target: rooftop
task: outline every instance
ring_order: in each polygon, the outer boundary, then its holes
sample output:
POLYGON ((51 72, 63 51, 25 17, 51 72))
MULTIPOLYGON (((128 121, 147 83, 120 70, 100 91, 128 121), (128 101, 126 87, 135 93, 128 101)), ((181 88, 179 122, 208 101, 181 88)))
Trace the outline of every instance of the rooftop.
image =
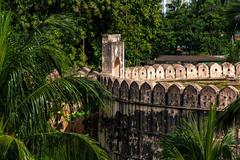
POLYGON ((148 61, 143 62, 143 64, 152 65, 152 64, 161 63, 193 63, 210 62, 225 62, 226 60, 227 59, 223 56, 217 56, 199 55, 162 55, 160 56, 154 60, 148 61))

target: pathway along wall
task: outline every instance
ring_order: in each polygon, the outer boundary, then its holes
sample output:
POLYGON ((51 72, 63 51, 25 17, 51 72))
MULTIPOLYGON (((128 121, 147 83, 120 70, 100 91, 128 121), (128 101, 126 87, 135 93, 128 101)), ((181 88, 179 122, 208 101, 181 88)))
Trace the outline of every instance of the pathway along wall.
POLYGON ((182 64, 156 64, 152 66, 130 67, 125 69, 125 79, 140 80, 175 80, 196 79, 213 79, 236 78, 240 78, 240 63, 238 63, 234 65, 230 63, 226 62, 221 64, 215 63, 211 63, 207 64, 203 63, 200 63, 196 65, 190 64, 180 65, 182 64))
MULTIPOLYGON (((217 104, 219 112, 224 109, 239 96, 239 92, 234 86, 227 86, 223 88, 218 88, 212 85, 201 87, 196 84, 192 84, 185 86, 180 83, 170 83, 162 82, 158 83, 151 81, 141 81, 121 79, 110 77, 100 77, 100 82, 104 84, 113 95, 115 99, 112 103, 112 107, 111 114, 107 116, 102 116, 101 125, 99 135, 100 144, 109 152, 112 160, 132 159, 143 160, 154 159, 157 149, 156 143, 162 136, 171 132, 181 123, 181 119, 186 119, 190 113, 196 116, 198 122, 203 122, 207 112, 212 104, 217 104)), ((160 72, 163 68, 158 68, 160 72)), ((168 72, 173 68, 168 68, 168 72)))

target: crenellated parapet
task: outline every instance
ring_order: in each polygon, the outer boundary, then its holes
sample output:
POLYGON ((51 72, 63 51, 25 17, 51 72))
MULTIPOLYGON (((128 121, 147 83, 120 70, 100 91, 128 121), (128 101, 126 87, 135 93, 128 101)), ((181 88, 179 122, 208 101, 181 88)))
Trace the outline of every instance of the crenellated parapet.
POLYGON ((209 85, 201 86, 197 84, 184 84, 176 82, 172 83, 166 82, 159 82, 157 83, 150 80, 149 81, 135 80, 129 80, 111 77, 100 77, 100 82, 103 83, 116 99, 124 101, 131 103, 140 103, 145 105, 149 105, 163 107, 172 107, 174 108, 183 107, 187 109, 208 110, 210 106, 214 104, 218 106, 218 110, 223 110, 232 102, 237 99, 239 95, 239 91, 236 87, 232 86, 224 86, 220 88, 214 85, 209 85))
POLYGON ((235 64, 227 63, 229 62, 225 62, 221 64, 215 63, 208 63, 210 64, 200 63, 195 65, 193 64, 156 64, 152 66, 145 66, 129 67, 125 69, 125 79, 136 80, 140 80, 161 81, 185 80, 204 79, 223 79, 227 78, 234 79, 239 79, 240 77, 240 63, 235 64))

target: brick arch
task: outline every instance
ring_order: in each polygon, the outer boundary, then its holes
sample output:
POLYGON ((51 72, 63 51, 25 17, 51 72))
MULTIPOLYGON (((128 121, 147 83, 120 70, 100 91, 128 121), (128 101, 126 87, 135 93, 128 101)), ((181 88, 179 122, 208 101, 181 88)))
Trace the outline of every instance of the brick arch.
POLYGON ((199 94, 202 88, 199 85, 195 84, 191 84, 189 85, 184 89, 183 94, 183 106, 189 108, 195 108, 199 107, 199 94))
POLYGON ((165 74, 165 78, 171 80, 171 79, 175 79, 175 71, 174 67, 170 64, 163 64, 163 66, 165 74))
POLYGON ((155 75, 157 80, 160 79, 164 79, 165 77, 165 72, 163 66, 159 64, 154 64, 153 66, 155 69, 155 75))
POLYGON ((207 65, 204 63, 198 63, 196 66, 198 70, 198 78, 203 78, 201 79, 209 78, 209 69, 208 65, 207 65))
POLYGON ((172 85, 168 88, 168 105, 175 106, 181 106, 182 102, 182 95, 184 87, 183 85, 179 83, 176 83, 172 85))
POLYGON ((119 90, 120 84, 118 79, 115 79, 113 85, 113 90, 112 88, 113 96, 118 97, 119 97, 119 90))
POLYGON ((187 79, 196 79, 198 77, 198 73, 197 68, 195 65, 191 64, 187 64, 185 65, 186 71, 187 79))
POLYGON ((208 109, 212 106, 210 105, 217 104, 217 98, 219 90, 216 86, 212 85, 207 86, 203 87, 203 88, 200 92, 200 107, 204 109, 208 109))
POLYGON ((150 85, 146 82, 145 82, 141 85, 140 90, 140 101, 146 103, 151 103, 152 95, 152 89, 150 85))
POLYGON ((132 73, 133 67, 128 67, 130 68, 126 68, 125 71, 125 78, 127 79, 131 79, 132 77, 132 73))
POLYGON ((109 78, 107 83, 107 87, 108 91, 112 92, 113 86, 113 82, 111 78, 109 78))
POLYGON ((139 74, 138 72, 139 76, 139 79, 142 80, 146 80, 147 76, 147 71, 145 67, 140 67, 139 70, 139 74))
POLYGON ((235 64, 236 74, 236 76, 239 80, 240 76, 240 62, 239 62, 235 64))
POLYGON ((237 90, 235 87, 231 86, 227 86, 225 87, 219 91, 218 104, 218 109, 222 110, 223 109, 224 109, 231 103, 236 100, 239 94, 238 88, 237 90))
POLYGON ((153 96, 153 104, 166 105, 166 96, 169 85, 168 85, 165 83, 158 83, 154 86, 153 90, 153 94, 152 92, 153 96))
POLYGON ((145 66, 147 73, 147 79, 150 80, 155 80, 156 76, 155 74, 156 72, 153 66, 145 66))
POLYGON ((209 64, 210 72, 210 78, 222 78, 222 66, 216 63, 211 63, 209 64))
POLYGON ((140 96, 139 84, 135 81, 133 81, 130 86, 130 93, 129 98, 130 96, 130 101, 139 102, 139 94, 140 96))
POLYGON ((107 82, 108 77, 107 79, 107 77, 103 77, 103 84, 106 85, 107 85, 108 80, 107 82))
POLYGON ((235 77, 235 66, 230 63, 226 62, 222 63, 224 64, 221 64, 222 68, 222 71, 223 77, 235 77))
POLYGON ((134 67, 132 70, 132 76, 131 76, 133 80, 137 80, 139 77, 138 67, 134 67))
POLYGON ((120 98, 126 100, 128 100, 129 96, 129 86, 127 82, 125 81, 127 80, 123 80, 120 86, 120 98))
POLYGON ((174 66, 176 76, 174 77, 177 79, 186 79, 186 68, 183 66, 179 64, 173 64, 173 68, 174 66))

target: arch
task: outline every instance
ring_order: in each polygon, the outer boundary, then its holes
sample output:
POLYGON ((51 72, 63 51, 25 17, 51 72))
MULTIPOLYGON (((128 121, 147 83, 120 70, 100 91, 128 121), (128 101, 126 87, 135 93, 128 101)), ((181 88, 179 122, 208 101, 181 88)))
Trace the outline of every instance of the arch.
POLYGON ((235 87, 231 86, 227 86, 225 87, 219 91, 218 104, 219 102, 218 109, 220 109, 221 110, 226 108, 229 104, 236 100, 239 94, 239 92, 235 87))
POLYGON ((194 79, 198 78, 198 72, 196 66, 192 64, 187 64, 185 65, 186 71, 187 79, 194 79))
POLYGON ((134 80, 138 80, 139 76, 138 69, 139 71, 138 67, 134 67, 132 70, 132 79, 134 80))
POLYGON ((200 92, 200 107, 204 109, 209 109, 210 106, 217 103, 217 98, 219 90, 216 86, 212 85, 207 86, 203 87, 203 88, 200 92))
POLYGON ((123 80, 120 86, 120 98, 126 100, 128 100, 129 96, 129 86, 127 82, 125 81, 127 80, 123 80))
POLYGON ((145 66, 145 67, 147 71, 147 79, 150 80, 155 80, 156 76, 155 78, 155 69, 151 66, 145 66))
POLYGON ((141 85, 140 92, 140 101, 146 103, 151 103, 152 91, 151 86, 146 82, 145 82, 141 85))
POLYGON ((223 77, 235 77, 235 66, 230 63, 226 62, 225 61, 222 65, 221 64, 222 68, 223 77))
POLYGON ((189 85, 184 89, 183 94, 183 106, 189 108, 195 108, 199 107, 199 94, 202 88, 198 85, 196 84, 193 84, 189 85))
POLYGON ((135 102, 139 102, 139 93, 140 95, 139 90, 139 86, 137 82, 135 81, 133 81, 130 86, 130 100, 135 102))
POLYGON ((119 97, 119 89, 120 85, 118 79, 115 79, 113 85, 112 93, 114 95, 112 96, 119 97))
POLYGON ((221 78, 222 76, 222 66, 216 63, 211 63, 209 64, 210 70, 210 78, 221 78))
POLYGON ((159 83, 155 85, 153 89, 153 104, 166 105, 166 95, 169 85, 168 85, 165 83, 159 83))
POLYGON ((170 80, 175 79, 175 71, 174 67, 170 64, 163 64, 163 66, 165 73, 165 78, 170 80))
POLYGON ((120 61, 119 57, 117 57, 114 62, 114 75, 113 73, 114 77, 120 77, 120 61))
POLYGON ((125 78, 127 79, 131 79, 132 77, 132 73, 133 67, 128 67, 130 68, 126 68, 125 71, 125 78))
POLYGON ((235 64, 236 72, 236 78, 240 78, 240 62, 239 62, 235 64))
POLYGON ((199 63, 195 66, 197 66, 198 72, 198 78, 203 79, 209 78, 209 67, 204 63, 199 63))
POLYGON ((142 80, 146 80, 147 76, 147 71, 145 67, 140 67, 139 70, 139 79, 142 80))
POLYGON ((172 85, 168 88, 168 105, 173 106, 181 106, 182 96, 182 94, 184 87, 183 85, 179 83, 176 83, 172 85))
POLYGON ((113 82, 111 78, 109 78, 107 83, 107 87, 108 91, 112 92, 113 82))
POLYGON ((163 65, 155 64, 153 66, 155 69, 155 76, 157 80, 160 79, 164 79, 165 78, 165 74, 164 69, 162 66, 163 65))
POLYGON ((107 77, 103 77, 103 83, 106 87, 107 83, 107 77))
POLYGON ((179 64, 173 64, 173 66, 175 70, 176 79, 186 79, 186 71, 185 67, 179 64))

